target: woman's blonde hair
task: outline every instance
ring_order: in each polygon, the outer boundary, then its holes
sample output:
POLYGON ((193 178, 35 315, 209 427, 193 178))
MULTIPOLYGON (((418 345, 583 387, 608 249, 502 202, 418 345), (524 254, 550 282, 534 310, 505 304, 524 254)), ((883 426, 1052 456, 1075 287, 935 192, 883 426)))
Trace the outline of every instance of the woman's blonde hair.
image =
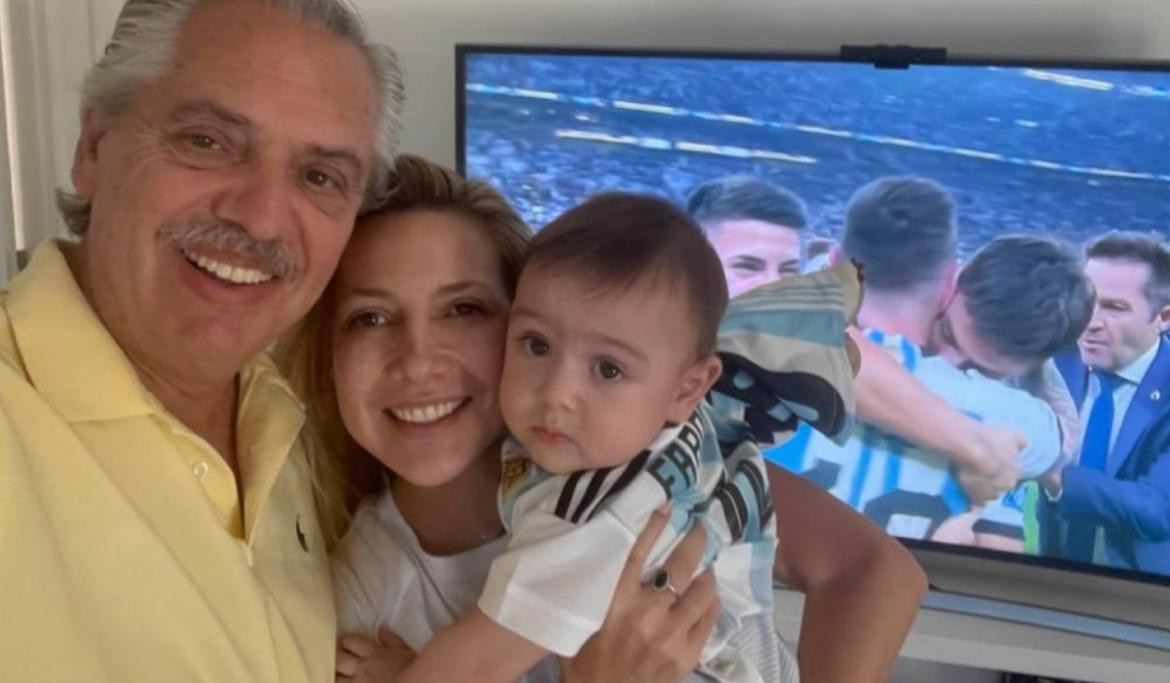
MULTIPOLYGON (((387 470, 350 438, 340 417, 332 370, 332 356, 335 307, 333 285, 329 285, 316 305, 277 345, 276 356, 279 366, 306 407, 306 423, 301 435, 312 472, 314 496, 327 548, 331 550, 348 527, 358 501, 381 490, 390 476, 387 470)), ((355 232, 379 217, 419 210, 451 212, 470 219, 482 226, 499 251, 502 278, 509 298, 513 296, 531 231, 503 195, 486 182, 464 179, 452 170, 413 155, 399 155, 390 172, 384 201, 359 219, 355 232)))

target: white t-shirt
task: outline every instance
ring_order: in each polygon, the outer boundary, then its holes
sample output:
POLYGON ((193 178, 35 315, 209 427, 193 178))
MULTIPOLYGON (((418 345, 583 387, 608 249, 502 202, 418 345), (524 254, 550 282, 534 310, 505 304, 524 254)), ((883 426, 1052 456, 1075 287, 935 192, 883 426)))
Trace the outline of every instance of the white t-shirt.
MULTIPOLYGON (((421 650, 436 632, 471 611, 478 601, 491 563, 506 547, 506 537, 501 537, 469 551, 449 556, 434 556, 425 552, 398 510, 388 490, 375 501, 366 501, 359 507, 351 527, 333 553, 332 571, 340 633, 357 632, 373 637, 381 627, 397 634, 414 650, 421 650)), ((551 656, 535 667, 522 679, 524 683, 553 683, 559 680, 557 660, 551 656)))

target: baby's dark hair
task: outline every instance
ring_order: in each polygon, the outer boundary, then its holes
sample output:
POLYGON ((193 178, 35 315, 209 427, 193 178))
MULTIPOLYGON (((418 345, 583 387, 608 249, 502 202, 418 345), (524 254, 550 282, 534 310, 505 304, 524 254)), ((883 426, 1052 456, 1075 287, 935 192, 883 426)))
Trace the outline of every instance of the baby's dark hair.
POLYGON ((605 193, 593 197, 558 217, 537 233, 528 248, 524 268, 570 273, 600 291, 622 290, 644 281, 675 287, 681 285, 696 325, 697 354, 701 357, 713 354, 718 327, 727 305, 727 287, 719 258, 698 226, 685 212, 664 199, 625 193, 605 193))

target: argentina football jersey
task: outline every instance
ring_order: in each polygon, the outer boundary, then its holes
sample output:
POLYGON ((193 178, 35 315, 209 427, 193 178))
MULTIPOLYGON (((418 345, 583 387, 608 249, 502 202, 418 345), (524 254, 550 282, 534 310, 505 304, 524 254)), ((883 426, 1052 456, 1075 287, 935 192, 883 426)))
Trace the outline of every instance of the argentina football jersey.
MULTIPOLYGON (((790 440, 765 452, 768 459, 790 471, 800 474, 863 514, 892 534, 908 539, 928 539, 948 519, 973 509, 944 456, 918 447, 881 430, 858 422, 853 425, 850 437, 840 444, 803 425, 790 440)), ((917 347, 903 337, 867 329, 866 336, 898 360, 907 371, 929 389, 971 418, 1014 428, 1028 437, 1028 446, 1021 455, 1021 478, 1033 478, 1048 469, 1060 452, 1060 433, 1054 413, 1040 400, 973 371, 963 372, 939 357, 925 357, 917 347)), ((1018 540, 1023 538, 1022 495, 1017 489, 983 506, 973 531, 1018 540)))

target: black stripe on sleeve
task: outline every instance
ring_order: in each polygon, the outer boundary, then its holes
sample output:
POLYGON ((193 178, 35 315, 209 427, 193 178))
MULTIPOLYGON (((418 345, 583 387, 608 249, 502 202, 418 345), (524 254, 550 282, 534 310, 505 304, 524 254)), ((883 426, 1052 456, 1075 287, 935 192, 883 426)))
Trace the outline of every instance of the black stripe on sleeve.
POLYGON ((603 469, 594 470, 591 478, 586 490, 571 519, 572 523, 578 523, 583 515, 589 508, 591 504, 597 496, 606 478, 613 468, 605 468, 603 469))
POLYGON ((716 492, 715 496, 721 503, 732 543, 742 539, 747 517, 747 508, 740 492, 731 482, 728 482, 716 492))
POLYGON ((583 473, 579 471, 572 474, 563 486, 559 496, 555 511, 555 515, 560 518, 567 520, 570 506, 575 492, 576 485, 583 473))
POLYGON ((743 473, 751 488, 756 498, 756 503, 758 515, 762 526, 767 516, 770 503, 770 498, 768 494, 768 489, 762 474, 758 469, 753 462, 744 460, 740 462, 737 468, 738 471, 743 473))
POLYGON ((605 504, 611 497, 615 496, 625 489, 634 478, 638 474, 643 471, 651 455, 651 450, 645 450, 626 466, 624 470, 590 513, 588 519, 592 519, 598 511, 604 508, 605 504))

